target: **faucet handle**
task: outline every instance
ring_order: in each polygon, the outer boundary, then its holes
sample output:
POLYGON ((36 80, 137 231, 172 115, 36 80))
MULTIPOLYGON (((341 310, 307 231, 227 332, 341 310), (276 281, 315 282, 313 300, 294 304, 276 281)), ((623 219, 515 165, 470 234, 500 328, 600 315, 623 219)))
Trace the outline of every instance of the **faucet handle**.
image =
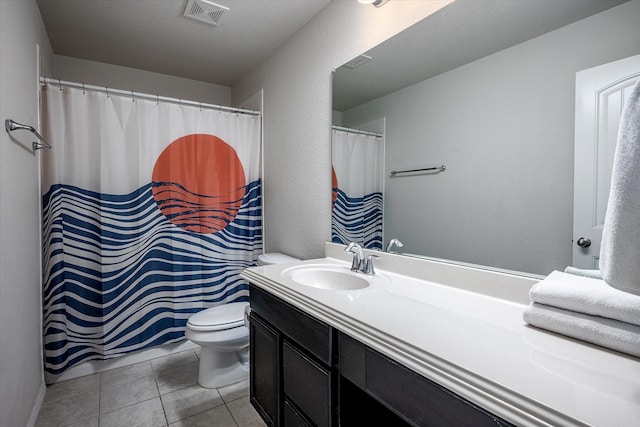
POLYGON ((392 251, 393 246, 395 245, 399 248, 403 247, 404 246, 402 242, 397 238, 394 238, 389 241, 389 242, 386 249, 386 252, 391 253, 395 253, 395 251, 392 251))
POLYGON ((345 248, 345 252, 349 252, 353 253, 353 258, 351 270, 354 271, 360 271, 364 263, 364 253, 362 248, 357 242, 352 242, 345 248))
POLYGON ((373 257, 378 259, 381 257, 373 254, 366 256, 366 260, 364 266, 364 273, 370 275, 374 275, 375 273, 373 261, 373 257))

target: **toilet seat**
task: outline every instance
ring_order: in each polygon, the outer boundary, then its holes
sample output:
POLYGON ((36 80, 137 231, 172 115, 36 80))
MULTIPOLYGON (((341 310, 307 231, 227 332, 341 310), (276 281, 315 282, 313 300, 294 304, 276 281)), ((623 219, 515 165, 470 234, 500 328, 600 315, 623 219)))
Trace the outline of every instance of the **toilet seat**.
POLYGON ((209 308, 201 311, 193 315, 188 319, 187 326, 190 329, 196 331, 218 331, 236 328, 240 326, 244 326, 244 309, 250 303, 246 302, 238 302, 234 303, 230 303, 209 308))

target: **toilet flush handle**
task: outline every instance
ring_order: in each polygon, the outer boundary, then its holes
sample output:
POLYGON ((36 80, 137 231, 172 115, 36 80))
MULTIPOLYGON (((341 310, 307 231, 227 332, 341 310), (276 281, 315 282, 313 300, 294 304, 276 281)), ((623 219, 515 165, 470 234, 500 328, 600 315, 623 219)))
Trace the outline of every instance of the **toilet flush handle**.
POLYGON ((246 305, 244 309, 244 326, 248 328, 249 328, 250 323, 250 319, 251 309, 250 305, 246 305))

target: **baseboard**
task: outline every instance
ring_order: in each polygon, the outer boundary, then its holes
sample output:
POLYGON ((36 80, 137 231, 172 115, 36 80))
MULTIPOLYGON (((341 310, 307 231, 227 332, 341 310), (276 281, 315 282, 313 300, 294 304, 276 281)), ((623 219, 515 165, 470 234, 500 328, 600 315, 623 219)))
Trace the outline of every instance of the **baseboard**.
POLYGON ((68 369, 60 375, 54 377, 47 375, 47 383, 52 384, 58 382, 105 371, 153 359, 179 352, 198 348, 199 346, 190 341, 186 340, 179 343, 165 345, 144 350, 117 358, 103 361, 99 360, 89 361, 68 369))
POLYGON ((36 399, 33 406, 31 414, 27 422, 26 427, 35 427, 37 420, 39 414, 45 397, 46 391, 46 386, 43 380, 40 385, 36 399))

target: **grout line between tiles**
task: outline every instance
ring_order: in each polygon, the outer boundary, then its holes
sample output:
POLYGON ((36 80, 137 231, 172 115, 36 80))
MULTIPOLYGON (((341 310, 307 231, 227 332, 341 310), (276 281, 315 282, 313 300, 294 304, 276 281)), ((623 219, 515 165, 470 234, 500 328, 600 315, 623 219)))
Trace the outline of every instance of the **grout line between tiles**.
POLYGON ((159 399, 163 414, 166 425, 167 427, 169 424, 167 414, 159 387, 157 374, 156 370, 151 362, 152 361, 149 361, 152 371, 154 379, 158 393, 158 399, 159 399))
POLYGON ((101 405, 102 385, 102 371, 99 375, 98 386, 98 415, 97 413, 98 421, 98 427, 101 427, 102 422, 101 421, 101 405))

